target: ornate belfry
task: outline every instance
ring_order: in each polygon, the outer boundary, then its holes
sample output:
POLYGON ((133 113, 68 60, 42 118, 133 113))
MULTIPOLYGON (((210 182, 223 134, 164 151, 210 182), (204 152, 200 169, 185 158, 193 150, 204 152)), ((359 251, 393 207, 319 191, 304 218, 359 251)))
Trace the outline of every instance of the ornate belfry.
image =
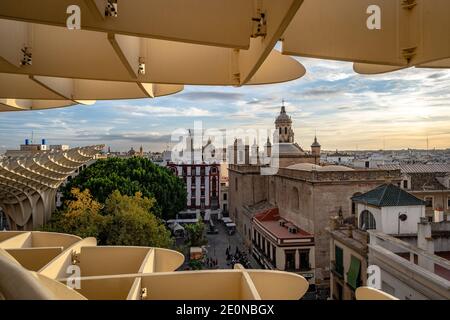
POLYGON ((70 149, 65 151, 60 150, 44 151, 40 151, 35 154, 17 157, 5 158, 0 161, 0 205, 7 217, 11 228, 21 230, 31 230, 40 226, 47 222, 55 208, 55 198, 58 187, 78 168, 94 158, 104 146, 98 145, 96 146, 82 147, 70 149))
MULTIPOLYGON (((275 127, 278 132, 278 137, 279 143, 293 143, 294 141, 294 132, 292 128, 292 121, 291 117, 287 115, 284 104, 284 100, 279 115, 276 119, 275 122, 275 127)), ((274 142, 275 140, 275 135, 274 137, 274 142)))

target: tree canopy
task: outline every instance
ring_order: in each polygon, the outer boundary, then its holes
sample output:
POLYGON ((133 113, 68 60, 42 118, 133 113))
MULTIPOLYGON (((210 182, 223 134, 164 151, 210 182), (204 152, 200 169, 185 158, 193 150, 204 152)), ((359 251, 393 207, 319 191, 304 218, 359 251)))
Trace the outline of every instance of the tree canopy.
POLYGON ((96 237, 100 244, 115 245, 148 246, 169 248, 173 245, 173 240, 168 229, 164 225, 152 212, 155 204, 155 199, 144 197, 138 192, 133 196, 122 195, 119 191, 113 191, 106 200, 104 206, 92 198, 88 189, 81 191, 74 187, 71 191, 72 200, 67 200, 65 208, 61 211, 56 212, 52 217, 51 221, 43 229, 49 231, 74 234, 83 237, 96 237))
POLYGON ((149 214, 152 210, 155 204, 155 200, 151 198, 142 197, 142 194, 138 192, 133 196, 122 195, 116 189, 107 199, 105 205, 105 213, 109 218, 106 224, 107 232, 106 245, 130 245, 139 246, 170 247, 173 243, 170 232, 158 218, 154 214, 149 214))
POLYGON ((187 233, 188 237, 188 245, 196 247, 201 246, 207 243, 206 238, 205 240, 204 235, 205 225, 201 219, 196 223, 194 224, 189 224, 185 225, 185 229, 187 233))
POLYGON ((74 200, 67 200, 65 210, 61 211, 56 211, 52 216, 51 221, 44 226, 44 230, 47 231, 74 234, 83 238, 88 237, 94 237, 101 240, 103 230, 107 219, 99 213, 103 207, 99 202, 93 200, 89 190, 80 191, 79 189, 75 188, 71 190, 71 198, 74 200))
POLYGON ((153 198, 157 201, 152 211, 159 217, 165 219, 174 218, 177 213, 185 209, 187 193, 185 185, 183 181, 166 168, 157 165, 153 163, 148 159, 139 157, 126 158, 128 159, 114 158, 102 159, 80 172, 80 174, 66 184, 63 189, 64 197, 69 200, 71 196, 71 189, 75 187, 81 190, 89 189, 94 199, 101 203, 105 203, 106 199, 113 191, 117 190, 123 195, 133 196, 136 192, 140 192, 143 197, 153 198))

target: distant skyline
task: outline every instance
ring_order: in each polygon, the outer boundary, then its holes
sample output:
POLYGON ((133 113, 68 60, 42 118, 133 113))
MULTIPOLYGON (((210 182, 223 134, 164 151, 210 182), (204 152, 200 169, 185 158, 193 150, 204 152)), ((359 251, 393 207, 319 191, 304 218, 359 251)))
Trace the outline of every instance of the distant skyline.
POLYGON ((306 76, 298 80, 282 84, 243 87, 239 88, 227 87, 186 86, 182 93, 161 98, 112 101, 98 101, 94 106, 78 106, 58 109, 37 111, 0 113, 0 152, 10 149, 16 149, 34 131, 35 142, 45 137, 49 144, 68 144, 73 147, 102 143, 117 151, 126 151, 132 147, 136 149, 143 145, 145 151, 163 151, 169 143, 172 132, 179 128, 192 128, 195 121, 203 121, 203 128, 232 129, 243 128, 272 129, 283 98, 288 114, 292 116, 295 139, 304 149, 309 149, 316 132, 323 149, 332 150, 405 149, 409 148, 426 149, 428 136, 429 149, 441 149, 450 148, 450 71, 438 69, 410 69, 382 75, 364 76, 353 72, 351 63, 299 58, 307 70, 306 76))

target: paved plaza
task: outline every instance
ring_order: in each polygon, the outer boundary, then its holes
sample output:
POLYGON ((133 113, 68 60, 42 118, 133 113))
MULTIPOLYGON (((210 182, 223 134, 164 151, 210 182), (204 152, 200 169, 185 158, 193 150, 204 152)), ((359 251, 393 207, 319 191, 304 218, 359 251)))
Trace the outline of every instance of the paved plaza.
MULTIPOLYGON (((207 234, 208 224, 205 228, 205 236, 208 242, 206 245, 206 253, 205 258, 217 259, 218 265, 213 269, 228 269, 232 268, 230 261, 227 261, 226 256, 226 251, 229 246, 231 249, 230 253, 234 255, 237 246, 241 252, 246 252, 251 268, 258 269, 264 268, 250 255, 249 250, 244 247, 242 237, 237 232, 233 235, 229 235, 224 224, 220 221, 214 221, 215 225, 218 230, 218 234, 207 234)), ((187 269, 189 265, 189 256, 186 256, 185 262, 182 268, 187 269)), ((182 243, 181 238, 177 242, 180 246, 182 243)), ((203 269, 211 269, 208 267, 203 265, 203 269)), ((184 253, 188 255, 188 252, 184 253)))

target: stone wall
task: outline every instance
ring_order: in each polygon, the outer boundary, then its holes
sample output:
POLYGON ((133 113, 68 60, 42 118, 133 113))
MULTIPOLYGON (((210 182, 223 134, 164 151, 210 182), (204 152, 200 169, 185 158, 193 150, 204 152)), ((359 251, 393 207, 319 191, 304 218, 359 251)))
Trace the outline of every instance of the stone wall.
POLYGON ((230 197, 230 214, 236 216, 239 231, 240 220, 246 219, 245 224, 250 223, 249 218, 244 216, 242 206, 247 205, 252 205, 260 201, 266 200, 279 208, 281 216, 291 221, 301 228, 313 234, 315 238, 315 253, 316 279, 327 283, 329 276, 329 235, 326 231, 330 217, 337 216, 341 209, 344 217, 350 217, 352 204, 351 197, 358 193, 364 193, 388 181, 400 181, 400 170, 364 170, 324 172, 316 171, 305 171, 280 168, 277 175, 271 176, 260 176, 258 166, 238 165, 230 165, 229 169, 230 197), (298 195, 298 199, 292 198, 298 195))

